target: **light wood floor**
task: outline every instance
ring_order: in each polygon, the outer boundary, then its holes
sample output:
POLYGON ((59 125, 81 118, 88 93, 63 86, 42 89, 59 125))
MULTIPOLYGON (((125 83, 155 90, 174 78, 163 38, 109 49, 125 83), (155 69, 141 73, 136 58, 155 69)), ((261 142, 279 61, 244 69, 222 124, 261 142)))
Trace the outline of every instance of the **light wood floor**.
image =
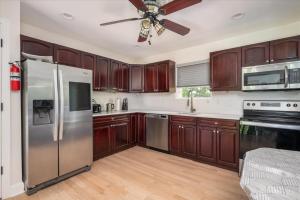
POLYGON ((130 149, 108 157, 101 159, 94 163, 91 171, 78 175, 60 183, 40 191, 32 196, 28 196, 24 194, 11 199, 16 200, 117 200, 242 200, 247 199, 239 185, 239 178, 237 173, 225 170, 189 160, 139 147, 135 147, 130 149))

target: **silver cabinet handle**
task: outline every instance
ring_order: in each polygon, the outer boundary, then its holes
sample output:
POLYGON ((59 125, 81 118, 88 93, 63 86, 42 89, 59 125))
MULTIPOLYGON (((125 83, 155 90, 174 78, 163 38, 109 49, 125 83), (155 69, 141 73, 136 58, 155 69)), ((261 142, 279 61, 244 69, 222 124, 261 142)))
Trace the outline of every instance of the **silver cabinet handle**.
POLYGON ((218 129, 216 132, 218 135, 220 133, 218 129))
POLYGON ((216 132, 216 130, 213 130, 214 135, 216 132))
POLYGON ((288 68, 289 67, 285 66, 285 85, 284 83, 285 88, 287 88, 289 83, 289 73, 288 68))
POLYGON ((59 107, 58 100, 58 84, 57 75, 57 71, 55 68, 53 71, 54 87, 54 117, 53 134, 53 140, 56 141, 57 141, 58 131, 58 111, 59 107))
POLYGON ((274 62, 274 59, 271 59, 271 62, 274 62))
POLYGON ((269 60, 266 60, 266 63, 269 63, 269 60))
POLYGON ((60 101, 60 114, 59 118, 60 116, 59 131, 59 140, 62 140, 63 139, 64 123, 64 96, 63 79, 62 72, 63 71, 59 70, 59 86, 60 98, 61 96, 60 101))

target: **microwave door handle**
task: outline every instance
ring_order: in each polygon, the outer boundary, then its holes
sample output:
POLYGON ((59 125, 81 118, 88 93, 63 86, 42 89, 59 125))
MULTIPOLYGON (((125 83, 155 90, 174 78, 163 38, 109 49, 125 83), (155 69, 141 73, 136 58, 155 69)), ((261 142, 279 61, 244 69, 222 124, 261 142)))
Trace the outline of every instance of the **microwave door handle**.
POLYGON ((289 67, 285 66, 285 85, 284 83, 285 88, 287 88, 289 83, 289 75, 288 68, 289 67))
POLYGON ((59 140, 62 140, 63 139, 64 123, 64 94, 63 81, 62 70, 59 70, 59 84, 60 100, 60 114, 59 131, 59 140))
POLYGON ((58 97, 58 86, 57 73, 57 69, 54 69, 53 72, 54 88, 54 116, 53 133, 53 140, 56 141, 57 141, 58 133, 58 112, 59 108, 58 97))

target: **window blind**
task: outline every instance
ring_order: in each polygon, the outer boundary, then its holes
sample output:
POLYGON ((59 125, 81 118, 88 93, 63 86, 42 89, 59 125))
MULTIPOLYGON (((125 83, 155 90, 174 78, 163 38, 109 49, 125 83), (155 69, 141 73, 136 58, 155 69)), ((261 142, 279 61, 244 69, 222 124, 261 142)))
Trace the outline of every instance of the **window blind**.
POLYGON ((209 63, 207 62, 204 62, 196 64, 191 64, 180 66, 177 67, 177 87, 186 87, 201 86, 205 86, 209 85, 209 63))

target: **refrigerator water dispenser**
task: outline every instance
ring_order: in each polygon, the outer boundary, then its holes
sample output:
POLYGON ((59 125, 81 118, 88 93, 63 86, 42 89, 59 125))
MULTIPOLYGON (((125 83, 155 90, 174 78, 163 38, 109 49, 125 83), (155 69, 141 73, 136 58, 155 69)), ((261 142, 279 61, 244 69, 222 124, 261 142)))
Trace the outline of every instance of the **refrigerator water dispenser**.
POLYGON ((36 125, 52 124, 53 122, 54 103, 54 100, 33 100, 33 124, 36 125))

